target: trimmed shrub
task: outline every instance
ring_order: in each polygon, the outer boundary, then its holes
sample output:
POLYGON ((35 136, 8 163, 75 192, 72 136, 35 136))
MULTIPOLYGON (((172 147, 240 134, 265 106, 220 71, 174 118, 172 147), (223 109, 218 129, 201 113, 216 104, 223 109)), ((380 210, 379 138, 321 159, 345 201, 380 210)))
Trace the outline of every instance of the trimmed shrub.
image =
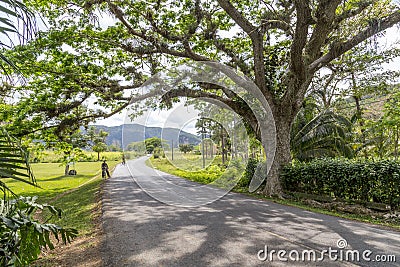
POLYGON ((242 176, 236 186, 238 188, 248 188, 248 187, 260 161, 254 158, 249 158, 247 162, 246 167, 242 176))
POLYGON ((393 208, 400 207, 400 163, 392 160, 385 160, 373 162, 363 161, 353 161, 342 159, 319 159, 306 163, 296 163, 290 166, 286 166, 281 174, 281 180, 286 191, 297 192, 330 196, 351 200, 357 200, 365 202, 378 202, 388 204, 393 208))

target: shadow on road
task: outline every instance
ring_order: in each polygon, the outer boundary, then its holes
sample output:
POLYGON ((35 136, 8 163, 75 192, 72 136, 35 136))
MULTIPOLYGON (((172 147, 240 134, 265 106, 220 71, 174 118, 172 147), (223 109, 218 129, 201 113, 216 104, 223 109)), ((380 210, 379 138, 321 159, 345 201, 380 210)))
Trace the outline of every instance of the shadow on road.
MULTIPOLYGON (((400 261, 400 237, 399 233, 382 229, 366 224, 345 220, 330 216, 309 212, 296 208, 258 200, 232 193, 213 203, 200 207, 186 208, 167 205, 155 200, 148 195, 128 176, 118 175, 108 180, 104 190, 103 203, 103 227, 105 239, 102 249, 104 266, 288 266, 351 266, 351 263, 332 261, 326 255, 324 263, 313 262, 279 261, 275 253, 273 262, 261 261, 257 258, 258 251, 268 246, 268 250, 286 250, 288 254, 292 250, 302 251, 311 249, 321 251, 330 247, 337 249, 337 240, 342 238, 347 240, 349 246, 345 249, 359 250, 360 254, 367 249, 372 251, 371 259, 378 254, 395 254, 400 261)), ((376 262, 367 262, 352 262, 356 265, 369 266, 379 266, 376 262)), ((380 266, 396 266, 386 262, 380 266)))

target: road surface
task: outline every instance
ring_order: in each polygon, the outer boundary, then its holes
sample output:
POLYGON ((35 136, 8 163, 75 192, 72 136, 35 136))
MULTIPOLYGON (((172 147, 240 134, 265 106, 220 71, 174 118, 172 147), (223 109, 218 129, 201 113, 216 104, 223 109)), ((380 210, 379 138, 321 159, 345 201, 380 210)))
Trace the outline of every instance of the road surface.
POLYGON ((229 193, 222 198, 209 204, 196 207, 187 207, 173 205, 173 201, 200 199, 211 192, 214 188, 204 193, 205 188, 186 180, 161 173, 161 177, 154 175, 154 171, 145 165, 146 157, 127 162, 128 166, 119 165, 105 185, 103 197, 103 226, 104 236, 102 251, 104 266, 288 266, 400 266, 400 233, 368 224, 346 220, 260 200, 234 193, 229 193), (172 204, 166 204, 155 199, 143 190, 139 184, 145 187, 152 195, 156 192, 164 196, 178 194, 180 196, 171 196, 172 204), (190 190, 175 192, 171 187, 190 188, 190 190))

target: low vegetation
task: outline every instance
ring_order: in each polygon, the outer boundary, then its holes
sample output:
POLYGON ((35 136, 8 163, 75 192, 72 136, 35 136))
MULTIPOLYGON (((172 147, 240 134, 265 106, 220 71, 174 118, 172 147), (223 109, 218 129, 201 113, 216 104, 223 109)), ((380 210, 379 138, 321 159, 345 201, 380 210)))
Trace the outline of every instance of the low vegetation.
MULTIPOLYGON (((267 197, 258 193, 248 193, 248 186, 260 161, 251 157, 243 168, 237 168, 237 172, 227 174, 239 180, 233 191, 247 194, 259 198, 265 198, 282 204, 295 206, 313 211, 345 218, 385 225, 400 229, 400 214, 394 210, 397 206, 394 201, 399 199, 398 191, 399 187, 397 179, 400 167, 395 161, 366 162, 332 159, 323 159, 307 163, 298 163, 292 166, 287 166, 282 175, 285 187, 285 199, 267 197), (385 204, 385 200, 393 206, 385 204)), ((186 165, 178 160, 172 163, 164 158, 151 158, 146 164, 157 169, 198 183, 207 184, 211 183, 223 175, 227 175, 226 169, 217 163, 222 160, 217 156, 215 162, 210 162, 206 169, 197 168, 193 171, 188 170, 189 166, 186 160, 186 165)))
MULTIPOLYGON (((77 170, 77 175, 64 176, 64 167, 58 163, 39 163, 31 164, 32 170, 36 177, 37 188, 24 182, 11 179, 2 179, 14 193, 23 197, 19 197, 17 201, 11 200, 11 205, 1 215, 4 220, 13 217, 17 214, 20 219, 25 218, 16 226, 17 231, 4 231, 0 229, 0 237, 2 241, 8 240, 8 246, 2 248, 7 250, 7 257, 1 257, 2 263, 20 266, 28 265, 37 258, 43 248, 52 249, 56 246, 60 245, 59 241, 68 242, 77 235, 82 236, 93 234, 96 226, 94 221, 96 214, 93 212, 98 202, 98 194, 101 182, 99 162, 79 162, 73 167, 77 170), (42 228, 50 231, 43 231, 44 235, 39 233, 42 228), (16 236, 22 239, 14 239, 16 236), (18 243, 9 242, 14 240, 18 243), (43 224, 39 222, 47 222, 43 224)), ((113 168, 120 161, 109 161, 109 167, 113 168)), ((6 225, 12 226, 11 221, 15 224, 19 222, 11 219, 6 225)), ((41 259, 40 265, 45 264, 46 260, 41 259)))
POLYGON ((221 165, 221 157, 216 157, 213 162, 211 159, 207 159, 206 164, 207 167, 204 169, 201 168, 201 157, 193 154, 190 158, 193 160, 186 160, 182 158, 175 159, 172 162, 166 158, 161 157, 151 158, 147 163, 149 166, 154 167, 159 170, 165 172, 181 177, 185 178, 192 181, 205 184, 211 183, 222 175, 225 169, 225 167, 221 165))
POLYGON ((393 209, 398 208, 400 204, 400 164, 396 161, 384 160, 372 162, 370 161, 353 161, 337 159, 321 159, 306 163, 299 163, 286 167, 281 176, 286 191, 293 192, 297 192, 344 199, 351 201, 361 201, 365 203, 372 202, 376 202, 389 205, 393 209))

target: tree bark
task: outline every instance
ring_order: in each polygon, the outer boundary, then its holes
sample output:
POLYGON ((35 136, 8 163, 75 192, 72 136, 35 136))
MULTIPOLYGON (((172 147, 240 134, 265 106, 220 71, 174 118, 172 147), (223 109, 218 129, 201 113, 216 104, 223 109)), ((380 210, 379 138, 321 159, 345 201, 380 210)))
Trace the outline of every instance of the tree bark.
POLYGON ((288 116, 283 116, 275 117, 276 133, 276 147, 275 156, 270 170, 267 176, 266 185, 263 191, 264 194, 270 196, 282 196, 282 186, 280 178, 280 174, 283 167, 291 162, 290 143, 290 133, 291 125, 294 119, 294 117, 286 115, 288 116))
POLYGON ((65 175, 69 175, 69 163, 67 163, 65 169, 65 175))

